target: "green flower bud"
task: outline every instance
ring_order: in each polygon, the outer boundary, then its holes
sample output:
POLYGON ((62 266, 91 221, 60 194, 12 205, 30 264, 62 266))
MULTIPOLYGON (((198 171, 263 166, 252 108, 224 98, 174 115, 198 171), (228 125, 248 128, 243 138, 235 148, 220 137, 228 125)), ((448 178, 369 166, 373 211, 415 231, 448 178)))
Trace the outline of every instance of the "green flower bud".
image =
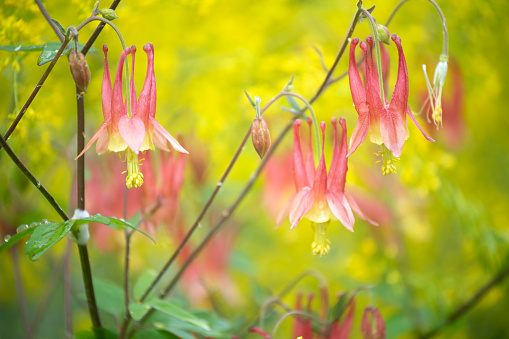
POLYGON ((102 16, 104 18, 110 21, 114 21, 113 20, 118 18, 118 16, 116 14, 115 10, 111 9, 105 9, 101 10, 96 10, 96 14, 98 14, 102 16))
POLYGON ((385 44, 388 45, 390 44, 390 34, 389 30, 386 26, 379 24, 377 26, 377 34, 380 41, 385 44))

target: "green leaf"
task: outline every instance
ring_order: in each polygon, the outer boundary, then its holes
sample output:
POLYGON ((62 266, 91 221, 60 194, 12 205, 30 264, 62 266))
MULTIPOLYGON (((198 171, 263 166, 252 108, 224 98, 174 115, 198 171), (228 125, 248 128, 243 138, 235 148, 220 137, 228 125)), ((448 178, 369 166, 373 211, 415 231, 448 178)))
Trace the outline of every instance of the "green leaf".
MULTIPOLYGON (((114 283, 94 278, 94 287, 97 303, 98 308, 112 315, 118 319, 123 319, 125 311, 124 292, 122 288, 114 283)), ((83 294, 83 300, 85 297, 83 294)))
POLYGON ((21 45, 14 46, 8 45, 0 45, 0 50, 2 50, 10 52, 17 52, 26 51, 30 52, 41 51, 45 48, 47 44, 40 44, 38 45, 23 46, 21 45))
POLYGON ((141 274, 134 285, 133 292, 134 297, 136 300, 140 300, 143 295, 148 288, 154 280, 156 278, 157 274, 152 270, 147 270, 141 274))
POLYGON ((84 218, 75 219, 76 224, 79 225, 85 223, 94 222, 102 224, 114 229, 118 230, 122 230, 127 227, 137 231, 143 234, 153 241, 155 242, 153 238, 147 233, 141 230, 135 226, 128 222, 118 219, 114 217, 106 217, 99 214, 84 218))
POLYGON ((328 317, 329 321, 335 321, 339 319, 340 319, 349 303, 350 299, 351 299, 347 292, 345 293, 339 297, 339 299, 329 312, 328 317))
POLYGON ((297 101, 293 96, 288 95, 286 96, 285 96, 288 102, 291 106, 295 110, 300 112, 301 111, 301 107, 299 105, 297 101))
POLYGON ((95 339, 99 338, 106 339, 118 339, 119 336, 118 333, 112 330, 105 328, 94 328, 93 330, 87 331, 81 331, 77 333, 75 338, 78 339, 95 339))
POLYGON ((93 222, 100 223, 105 225, 109 225, 111 223, 110 219, 99 214, 96 215, 84 218, 75 219, 79 224, 84 223, 93 222))
POLYGON ((69 220, 64 222, 44 224, 36 227, 32 235, 27 243, 25 247, 25 254, 27 254, 31 260, 36 260, 44 253, 50 248, 62 239, 71 229, 74 224, 75 220, 69 220))
POLYGON ((179 337, 165 330, 150 329, 148 330, 143 330, 139 332, 137 332, 131 337, 134 339, 178 339, 179 337))
MULTIPOLYGON (((53 60, 57 54, 62 44, 63 43, 57 42, 53 42, 46 44, 46 45, 43 50, 38 59, 37 63, 38 67, 53 60)), ((71 49, 71 45, 67 45, 62 53, 62 55, 64 55, 71 49)))
POLYGON ((0 245, 0 253, 8 249, 17 243, 26 236, 31 234, 35 231, 36 227, 30 227, 12 236, 6 241, 0 245))
POLYGON ((143 303, 131 302, 129 305, 129 311, 131 316, 134 320, 138 321, 151 309, 150 305, 143 303))
POLYGON ((53 19, 51 19, 52 21, 58 28, 64 37, 65 35, 66 37, 66 30, 57 20, 53 19))
POLYGON ((210 328, 207 322, 194 316, 194 315, 184 310, 179 306, 172 302, 167 300, 161 300, 158 299, 150 301, 150 305, 155 309, 170 316, 171 317, 198 327, 208 331, 210 328))

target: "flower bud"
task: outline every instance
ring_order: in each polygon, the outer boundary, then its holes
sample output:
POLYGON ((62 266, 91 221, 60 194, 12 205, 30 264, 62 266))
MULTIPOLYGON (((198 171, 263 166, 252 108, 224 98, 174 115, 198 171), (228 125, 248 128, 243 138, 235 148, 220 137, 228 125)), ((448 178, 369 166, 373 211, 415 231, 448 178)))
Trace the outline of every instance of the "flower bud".
POLYGON ((80 91, 86 93, 91 78, 91 74, 86 61, 85 57, 82 53, 78 51, 72 50, 70 53, 69 61, 71 73, 76 84, 80 91))
POLYGON ((98 14, 102 16, 104 18, 110 21, 114 21, 113 20, 118 18, 118 16, 116 14, 115 10, 111 9, 105 9, 101 10, 96 10, 96 14, 98 14))
POLYGON ((263 118, 255 118, 252 124, 251 129, 252 138, 253 146, 262 160, 271 145, 270 134, 268 128, 263 118))
POLYGON ((364 339, 386 339, 386 329, 385 324, 378 309, 374 307, 366 307, 361 323, 361 328, 362 334, 364 339), (373 321, 375 322, 373 325, 373 321))
POLYGON ((386 26, 379 24, 377 26, 377 31, 378 39, 383 43, 387 45, 391 44, 390 43, 390 34, 389 30, 386 26))

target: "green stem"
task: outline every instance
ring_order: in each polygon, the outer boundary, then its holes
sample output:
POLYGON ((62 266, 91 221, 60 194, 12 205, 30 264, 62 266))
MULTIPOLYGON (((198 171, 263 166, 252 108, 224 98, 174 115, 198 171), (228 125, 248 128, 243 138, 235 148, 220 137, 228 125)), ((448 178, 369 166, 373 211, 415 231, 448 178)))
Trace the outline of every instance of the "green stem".
MULTIPOLYGON (((448 57, 449 44, 448 31, 446 21, 446 19, 439 5, 433 0, 426 0, 429 2, 434 6, 440 17, 442 25, 443 43, 442 49, 442 53, 440 54, 447 55, 448 57)), ((402 6, 404 4, 410 0, 402 0, 394 9, 387 21, 385 25, 386 26, 388 26, 391 22, 396 14, 402 6)))

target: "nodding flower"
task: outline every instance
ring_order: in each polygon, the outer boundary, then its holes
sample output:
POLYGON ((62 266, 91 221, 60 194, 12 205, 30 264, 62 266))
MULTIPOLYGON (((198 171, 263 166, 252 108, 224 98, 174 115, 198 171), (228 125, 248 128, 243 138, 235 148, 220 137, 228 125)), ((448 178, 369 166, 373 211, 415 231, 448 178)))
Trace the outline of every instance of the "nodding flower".
POLYGON ((101 154, 107 151, 114 152, 125 152, 127 167, 127 173, 126 184, 128 188, 139 187, 143 184, 143 175, 140 170, 140 161, 137 153, 150 149, 154 150, 155 146, 166 151, 170 150, 168 145, 172 146, 175 150, 184 153, 189 153, 155 120, 156 100, 156 83, 154 69, 154 49, 152 43, 147 43, 143 49, 147 53, 148 61, 146 77, 139 99, 137 97, 134 82, 134 70, 136 46, 128 47, 123 50, 120 56, 114 83, 112 88, 107 57, 108 47, 103 45, 104 61, 104 72, 102 84, 102 105, 104 121, 81 153, 79 157, 96 141, 96 152, 101 154), (130 106, 127 99, 124 101, 122 90, 122 77, 125 59, 130 53, 132 57, 131 77, 129 86, 130 96, 130 106))
POLYGON ((393 33, 392 38, 398 50, 399 57, 397 78, 395 87, 390 104, 384 95, 382 99, 379 81, 379 77, 373 55, 373 37, 368 37, 365 42, 360 42, 360 47, 363 51, 366 61, 366 71, 365 84, 362 83, 355 57, 355 49, 359 42, 358 38, 353 39, 350 46, 349 75, 350 88, 354 105, 358 115, 358 120, 350 140, 350 150, 346 156, 352 155, 366 138, 369 132, 371 141, 382 146, 383 165, 382 170, 384 174, 396 172, 393 157, 400 158, 405 141, 409 135, 406 116, 413 122, 427 140, 434 142, 432 138, 428 136, 416 120, 408 106, 409 88, 408 72, 401 42, 401 38, 393 33))
MULTIPOLYGON (((364 215, 351 195, 345 190, 346 176, 348 168, 347 161, 347 132, 345 119, 341 118, 339 122, 342 129, 341 143, 338 143, 337 119, 333 117, 332 122, 334 130, 334 144, 333 155, 328 175, 327 171, 324 152, 322 152, 318 166, 315 170, 312 150, 310 146, 305 165, 301 149, 299 130, 302 121, 297 119, 294 124, 294 152, 293 161, 296 192, 287 203, 278 217, 277 224, 281 224, 285 216, 288 214, 292 229, 296 227, 302 218, 306 218, 312 221, 315 227, 315 237, 312 247, 313 254, 322 256, 328 253, 330 249, 329 241, 325 235, 327 227, 331 218, 336 218, 349 230, 353 232, 353 228, 355 221, 352 209, 362 218, 377 226, 377 224, 364 215)), ((325 124, 322 120, 320 127, 322 131, 322 150, 324 149, 325 131, 325 124)), ((311 120, 308 120, 310 131, 311 137, 311 120)))

